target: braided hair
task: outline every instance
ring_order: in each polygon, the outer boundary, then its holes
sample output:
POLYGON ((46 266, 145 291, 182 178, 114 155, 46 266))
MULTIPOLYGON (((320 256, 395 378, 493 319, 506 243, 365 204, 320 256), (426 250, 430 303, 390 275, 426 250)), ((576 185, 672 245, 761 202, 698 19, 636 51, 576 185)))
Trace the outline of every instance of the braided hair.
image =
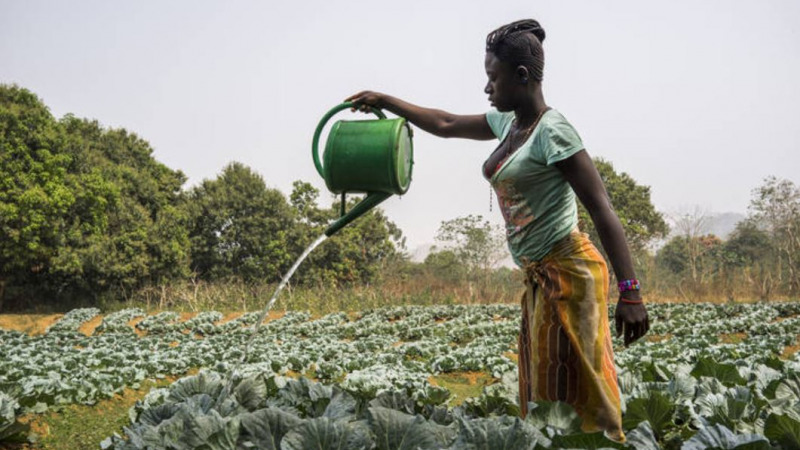
POLYGON ((486 39, 486 51, 492 53, 500 60, 510 63, 515 67, 521 65, 526 67, 534 80, 541 81, 543 77, 544 57, 542 42, 545 38, 545 31, 535 19, 524 19, 503 26, 489 33, 486 39))

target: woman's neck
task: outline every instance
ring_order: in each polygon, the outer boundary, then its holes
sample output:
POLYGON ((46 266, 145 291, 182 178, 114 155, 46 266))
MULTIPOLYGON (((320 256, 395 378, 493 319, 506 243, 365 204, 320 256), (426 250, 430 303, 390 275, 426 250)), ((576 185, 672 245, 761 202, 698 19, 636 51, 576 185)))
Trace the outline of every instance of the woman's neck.
POLYGON ((536 120, 548 106, 545 102, 540 85, 527 95, 525 101, 514 110, 516 122, 518 127, 523 128, 527 127, 533 124, 536 120))

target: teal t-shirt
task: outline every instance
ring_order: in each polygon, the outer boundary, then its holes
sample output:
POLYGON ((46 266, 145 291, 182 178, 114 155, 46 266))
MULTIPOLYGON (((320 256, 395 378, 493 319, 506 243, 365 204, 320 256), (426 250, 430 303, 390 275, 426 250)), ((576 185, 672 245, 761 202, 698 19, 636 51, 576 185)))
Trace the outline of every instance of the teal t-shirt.
MULTIPOLYGON (((551 109, 544 113, 528 140, 502 163, 489 180, 496 193, 501 211, 505 220, 508 245, 515 263, 522 265, 523 256, 531 261, 538 261, 546 255, 555 243, 567 235, 577 226, 578 220, 576 199, 572 188, 554 163, 570 157, 584 148, 578 133, 559 111, 551 109)), ((486 113, 486 119, 494 134, 502 141, 509 132, 514 116, 513 112, 502 113, 494 109, 486 113)))

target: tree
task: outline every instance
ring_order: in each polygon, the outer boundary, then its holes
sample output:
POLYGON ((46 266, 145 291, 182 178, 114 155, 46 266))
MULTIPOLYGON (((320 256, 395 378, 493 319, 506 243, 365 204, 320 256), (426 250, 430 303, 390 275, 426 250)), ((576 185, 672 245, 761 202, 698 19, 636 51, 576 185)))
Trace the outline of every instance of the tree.
MULTIPOLYGON (((386 263, 403 257, 400 251, 405 245, 401 230, 386 217, 380 208, 374 208, 335 234, 308 256, 308 260, 299 269, 295 278, 298 283, 317 285, 337 285, 353 283, 369 283, 379 279, 386 263)), ((340 201, 334 201, 330 208, 320 208, 317 203, 319 191, 308 183, 296 181, 290 199, 299 219, 297 224, 294 254, 299 255, 307 246, 321 235, 327 226, 340 216, 340 201)), ((351 196, 348 200, 348 210, 361 201, 361 196, 351 196)))
POLYGON ((700 258, 711 248, 703 244, 702 238, 708 229, 710 215, 700 207, 696 207, 691 210, 682 212, 675 215, 673 219, 677 233, 684 238, 687 262, 693 285, 697 287, 699 283, 700 272, 699 268, 700 258))
POLYGON ((733 300, 736 280, 741 279, 756 286, 760 298, 766 301, 769 297, 772 289, 772 279, 771 272, 776 260, 771 257, 774 251, 768 234, 752 219, 746 219, 739 222, 724 244, 720 258, 723 275, 729 299, 733 300))
POLYGON ((65 146, 72 156, 69 172, 80 182, 81 188, 72 189, 79 198, 68 221, 68 230, 51 270, 51 279, 59 289, 77 287, 96 295, 110 289, 124 291, 148 284, 156 284, 188 274, 189 243, 185 215, 180 207, 183 201, 182 186, 186 179, 182 172, 170 169, 153 158, 153 150, 147 141, 123 129, 106 129, 94 120, 80 119, 69 114, 59 121, 67 136, 65 146), (88 216, 103 225, 89 230, 83 225, 88 216))
POLYGON ((290 203, 298 215, 300 222, 316 227, 320 227, 328 223, 330 219, 330 215, 318 207, 317 202, 320 192, 309 183, 297 180, 293 182, 293 189, 290 195, 290 203))
POLYGON ((469 215, 447 221, 443 221, 438 231, 435 239, 445 245, 446 249, 452 252, 470 271, 489 270, 496 266, 507 254, 504 232, 500 226, 494 225, 487 221, 480 215, 469 215))
POLYGON ((446 249, 442 250, 438 250, 434 247, 430 253, 426 257, 423 264, 425 268, 429 270, 431 274, 437 278, 451 282, 460 282, 467 276, 466 271, 466 266, 457 256, 454 251, 446 249))
POLYGON ((770 234, 773 245, 777 251, 780 267, 777 274, 781 279, 783 267, 787 270, 788 285, 791 294, 797 294, 800 290, 800 189, 791 181, 770 176, 764 180, 763 184, 755 189, 749 207, 752 219, 764 225, 770 234))
POLYGON ((702 295, 706 286, 715 272, 718 262, 718 255, 723 246, 723 241, 713 234, 691 237, 684 235, 678 235, 669 240, 658 252, 656 256, 657 263, 671 273, 677 276, 676 286, 681 295, 688 299, 688 295, 684 289, 684 285, 688 284, 691 289, 691 293, 696 296, 702 295), (697 257, 693 259, 688 256, 692 253, 696 253, 697 257), (687 279, 691 283, 686 283, 687 279))
POLYGON ((26 298, 46 298, 59 301, 70 296, 95 297, 111 290, 131 289, 146 283, 157 283, 186 273, 188 266, 188 241, 184 219, 178 206, 182 200, 181 188, 186 176, 157 162, 148 143, 137 136, 122 129, 104 129, 98 122, 67 116, 57 121, 35 95, 20 87, 0 85, 0 227, 4 238, 0 240, 0 304, 10 279, 14 288, 24 290, 26 298))
MULTIPOLYGON (((668 226, 662 214, 656 210, 650 199, 650 187, 637 184, 635 180, 626 173, 617 173, 614 169, 612 164, 600 158, 593 158, 594 163, 603 181, 612 204, 622 224, 629 245, 633 253, 644 250, 649 243, 658 238, 665 237, 669 230, 668 226)), ((579 212, 580 228, 589 235, 598 248, 602 249, 600 240, 591 218, 585 208, 579 204, 579 212)))
POLYGON ((191 241, 192 269, 202 277, 210 280, 235 276, 247 281, 261 280, 278 281, 292 260, 289 242, 289 234, 294 224, 294 214, 282 193, 277 190, 267 188, 263 178, 248 167, 238 162, 233 162, 226 166, 216 179, 204 181, 189 192, 188 208, 191 222, 189 237, 191 241))
POLYGON ((16 86, 0 85, 0 233, 0 309, 2 307, 6 286, 10 280, 27 276, 40 271, 46 266, 58 247, 66 214, 75 202, 67 177, 67 168, 71 160, 70 155, 62 150, 63 134, 47 108, 33 93, 16 86))
POLYGON ((735 256, 731 263, 739 266, 745 266, 753 264, 766 259, 772 250, 769 235, 759 227, 756 221, 751 218, 743 220, 737 223, 735 228, 725 243, 726 250, 735 256))

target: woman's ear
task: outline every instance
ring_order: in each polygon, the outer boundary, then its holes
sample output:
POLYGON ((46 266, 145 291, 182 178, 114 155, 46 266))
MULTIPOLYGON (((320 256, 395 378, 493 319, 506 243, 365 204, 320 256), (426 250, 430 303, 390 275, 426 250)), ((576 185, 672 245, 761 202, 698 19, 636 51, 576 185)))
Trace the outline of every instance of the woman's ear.
POLYGON ((518 79, 521 84, 527 84, 529 79, 529 72, 528 70, 525 66, 521 65, 519 66, 518 66, 516 70, 516 74, 518 79))

